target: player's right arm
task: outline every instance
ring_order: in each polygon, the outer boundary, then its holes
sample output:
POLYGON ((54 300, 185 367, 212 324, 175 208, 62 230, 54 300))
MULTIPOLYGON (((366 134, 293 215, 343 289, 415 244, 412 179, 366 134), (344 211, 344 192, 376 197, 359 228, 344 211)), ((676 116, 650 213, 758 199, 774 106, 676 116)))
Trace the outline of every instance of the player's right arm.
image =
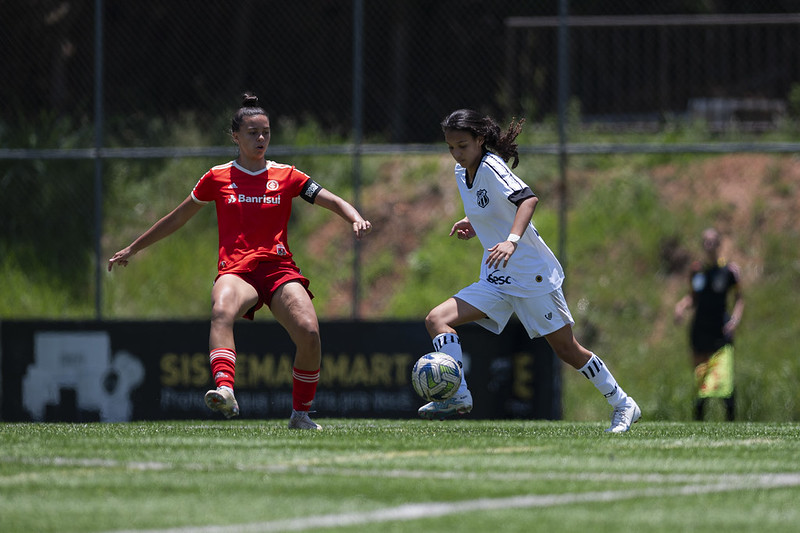
POLYGON ((181 227, 201 209, 204 205, 193 200, 191 194, 178 206, 171 212, 158 221, 128 246, 117 252, 108 262, 108 271, 111 271, 115 264, 126 266, 131 257, 143 249, 173 233, 181 227))

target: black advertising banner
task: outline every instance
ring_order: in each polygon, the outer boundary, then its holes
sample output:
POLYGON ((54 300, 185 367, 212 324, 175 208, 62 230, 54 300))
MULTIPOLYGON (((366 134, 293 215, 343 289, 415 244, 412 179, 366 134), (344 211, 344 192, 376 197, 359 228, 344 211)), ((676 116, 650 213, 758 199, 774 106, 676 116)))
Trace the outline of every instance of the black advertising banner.
MULTIPOLYGON (((0 323, 0 419, 4 421, 114 421, 212 418, 220 416, 204 407, 203 395, 212 385, 208 359, 208 321, 109 322, 81 321, 4 321, 0 323)), ((415 360, 433 349, 422 322, 386 321, 345 321, 320 323, 323 351, 321 378, 313 408, 316 417, 412 418, 423 401, 413 392, 409 377, 415 360)), ((470 418, 508 418, 557 419, 561 418, 560 363, 543 339, 530 340, 518 323, 512 322, 499 337, 473 324, 460 327, 466 375, 475 405, 470 418)), ((268 419, 287 418, 291 412, 291 379, 294 347, 285 331, 275 322, 239 322, 235 326, 237 350, 236 391, 242 418, 268 419)))

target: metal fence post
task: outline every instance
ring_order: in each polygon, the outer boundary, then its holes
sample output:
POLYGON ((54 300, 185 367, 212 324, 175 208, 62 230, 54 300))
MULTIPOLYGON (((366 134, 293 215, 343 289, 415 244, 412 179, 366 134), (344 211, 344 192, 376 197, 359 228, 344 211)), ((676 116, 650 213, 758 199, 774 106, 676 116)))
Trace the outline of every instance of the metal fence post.
POLYGON ((104 90, 103 85, 103 0, 95 0, 95 48, 94 67, 95 71, 94 86, 94 126, 95 130, 94 141, 94 229, 95 273, 95 313, 97 321, 102 319, 102 252, 101 241, 102 237, 103 197, 103 164, 101 156, 103 145, 103 124, 104 120, 103 99, 104 90))
MULTIPOLYGON (((353 36, 354 40, 353 51, 353 141, 354 145, 353 158, 353 200, 355 208, 360 212, 361 162, 363 135, 363 32, 364 4, 363 0, 354 0, 353 11, 353 36)), ((352 300, 352 319, 359 319, 360 287, 360 262, 361 244, 359 240, 354 240, 353 277, 352 300)))
POLYGON ((559 7, 557 78, 558 84, 558 151, 560 180, 559 185, 560 206, 559 211, 559 259, 564 269, 567 269, 567 258, 566 249, 567 235, 567 135, 566 131, 567 113, 567 108, 569 96, 569 61, 568 48, 569 44, 568 35, 569 28, 568 23, 568 0, 560 0, 559 7))

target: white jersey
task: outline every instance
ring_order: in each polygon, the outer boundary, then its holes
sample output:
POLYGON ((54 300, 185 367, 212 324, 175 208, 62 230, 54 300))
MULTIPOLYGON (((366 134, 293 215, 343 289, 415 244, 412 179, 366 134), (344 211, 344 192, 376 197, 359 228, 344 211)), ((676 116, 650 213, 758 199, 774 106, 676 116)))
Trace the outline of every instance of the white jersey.
POLYGON ((467 186, 466 169, 459 164, 455 165, 455 176, 466 214, 484 249, 481 265, 480 279, 491 284, 500 292, 518 296, 529 296, 549 293, 561 287, 564 277, 563 269, 532 223, 529 223, 506 267, 489 268, 486 262, 489 248, 505 240, 510 232, 517 210, 514 198, 529 189, 527 185, 514 174, 500 157, 492 153, 487 153, 483 157, 471 186, 467 186))

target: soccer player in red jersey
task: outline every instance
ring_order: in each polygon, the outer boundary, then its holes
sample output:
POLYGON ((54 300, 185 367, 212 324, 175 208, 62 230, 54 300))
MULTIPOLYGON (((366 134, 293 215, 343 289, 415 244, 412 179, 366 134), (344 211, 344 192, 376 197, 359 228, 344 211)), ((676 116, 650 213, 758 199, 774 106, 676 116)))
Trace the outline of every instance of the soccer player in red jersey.
POLYGON ((359 240, 373 228, 351 204, 324 188, 295 167, 266 160, 265 154, 270 141, 270 120, 255 95, 245 92, 241 107, 232 118, 231 135, 239 150, 238 159, 211 169, 201 177, 188 197, 178 206, 109 260, 108 271, 115 265, 126 266, 133 255, 178 230, 205 205, 213 201, 216 205, 219 237, 218 274, 211 293, 212 307, 209 343, 211 370, 217 387, 205 394, 205 402, 211 408, 230 418, 240 413, 233 391, 236 356, 233 328, 235 319, 240 316, 250 319, 265 303, 296 345, 293 373, 293 411, 288 425, 292 429, 322 429, 308 415, 316 390, 320 372, 321 348, 318 320, 312 302, 313 295, 308 289, 309 283, 294 262, 287 241, 287 228, 293 198, 298 196, 311 203, 327 208, 351 223, 354 236, 359 240))

